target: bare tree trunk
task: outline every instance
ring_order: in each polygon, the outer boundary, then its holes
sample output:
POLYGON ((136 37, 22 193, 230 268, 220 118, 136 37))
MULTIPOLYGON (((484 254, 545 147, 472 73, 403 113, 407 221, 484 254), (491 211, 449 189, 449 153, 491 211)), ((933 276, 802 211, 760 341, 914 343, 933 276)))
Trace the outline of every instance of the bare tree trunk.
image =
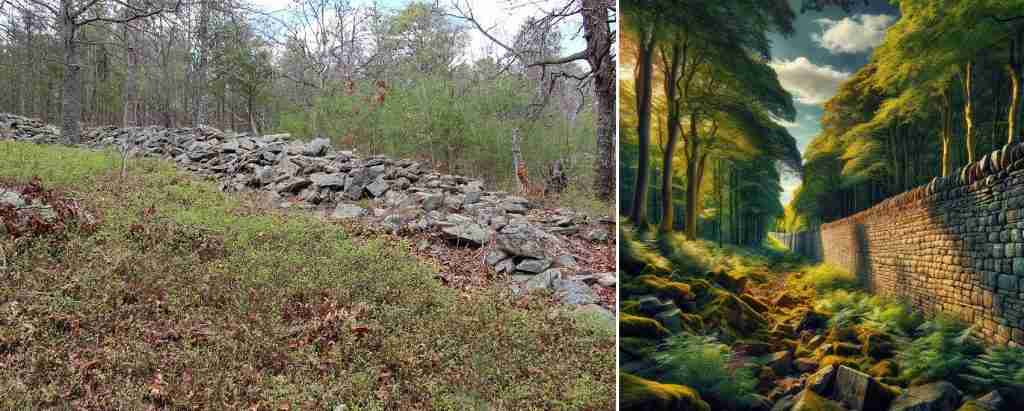
POLYGON ((81 101, 80 58, 76 36, 77 32, 77 27, 71 15, 72 0, 61 0, 62 9, 61 34, 64 53, 64 60, 62 94, 62 131, 63 137, 68 143, 76 144, 80 142, 80 123, 82 111, 81 101))
POLYGON ((128 23, 123 23, 123 34, 125 45, 126 72, 123 90, 123 110, 122 127, 138 126, 138 103, 137 98, 136 83, 138 63, 137 44, 135 32, 128 23))
POLYGON ((598 198, 608 201, 614 199, 615 180, 615 118, 616 85, 615 64, 612 58, 612 38, 608 23, 608 0, 582 0, 582 9, 584 36, 587 42, 587 59, 594 72, 597 155, 595 162, 595 176, 594 187, 598 198))
POLYGON ((250 128, 253 135, 259 135, 259 131, 255 121, 254 108, 254 98, 253 93, 249 93, 247 97, 247 107, 248 119, 250 128))
POLYGON ((196 127, 208 124, 208 105, 209 101, 208 78, 208 70, 209 50, 211 43, 209 36, 210 13, 209 0, 202 0, 200 4, 200 18, 197 37, 198 37, 198 51, 196 59, 196 76, 195 89, 192 118, 193 126, 196 127))

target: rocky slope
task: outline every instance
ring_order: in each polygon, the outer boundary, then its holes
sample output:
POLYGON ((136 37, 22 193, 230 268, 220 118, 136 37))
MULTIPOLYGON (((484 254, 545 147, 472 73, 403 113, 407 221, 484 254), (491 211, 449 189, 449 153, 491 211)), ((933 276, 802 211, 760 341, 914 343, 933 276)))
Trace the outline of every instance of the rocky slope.
MULTIPOLYGON (((616 280, 614 272, 595 273, 592 262, 574 252, 581 242, 592 242, 610 248, 612 219, 597 219, 566 209, 539 209, 528 199, 503 192, 486 190, 482 181, 462 176, 440 174, 419 161, 391 159, 385 156, 362 157, 355 152, 335 149, 326 138, 303 142, 291 140, 287 134, 258 136, 227 133, 212 128, 100 127, 84 131, 81 146, 91 148, 115 148, 126 154, 165 158, 198 175, 216 180, 225 192, 259 191, 266 193, 275 206, 319 212, 330 220, 356 220, 393 234, 411 235, 431 233, 444 239, 452 246, 484 247, 487 251, 481 258, 496 272, 511 275, 515 289, 522 291, 549 289, 564 303, 583 306, 610 315, 616 280)), ((0 138, 47 144, 62 143, 58 128, 32 119, 0 113, 0 138)))

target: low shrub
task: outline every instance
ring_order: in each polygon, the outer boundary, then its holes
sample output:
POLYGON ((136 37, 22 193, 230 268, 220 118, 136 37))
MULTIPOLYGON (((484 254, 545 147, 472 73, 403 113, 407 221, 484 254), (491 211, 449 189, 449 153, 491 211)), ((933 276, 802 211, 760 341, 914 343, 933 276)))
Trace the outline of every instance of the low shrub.
POLYGON ((959 376, 966 371, 974 358, 982 353, 981 345, 971 336, 972 329, 957 320, 944 316, 939 316, 920 325, 918 332, 919 337, 913 340, 897 353, 896 357, 900 371, 899 378, 913 384, 944 380, 955 383, 964 381, 959 376))
POLYGON ((971 361, 967 371, 962 377, 969 381, 978 392, 1014 384, 1024 384, 1024 348, 1018 347, 994 347, 971 361))
POLYGON ((686 333, 681 333, 668 338, 663 344, 661 351, 654 356, 655 360, 666 373, 666 381, 695 388, 703 398, 714 406, 736 409, 752 405, 755 400, 755 392, 756 380, 750 367, 736 367, 729 347, 718 342, 712 337, 698 336, 686 333))

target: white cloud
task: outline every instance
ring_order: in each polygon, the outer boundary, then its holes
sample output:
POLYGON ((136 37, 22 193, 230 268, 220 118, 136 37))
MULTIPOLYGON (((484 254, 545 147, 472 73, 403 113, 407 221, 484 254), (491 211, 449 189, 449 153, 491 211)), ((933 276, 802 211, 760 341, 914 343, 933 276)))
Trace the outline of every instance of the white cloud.
POLYGON ((830 66, 817 66, 804 57, 798 57, 792 60, 775 60, 769 64, 777 72, 780 83, 785 89, 795 96, 798 102, 809 105, 818 105, 823 103, 834 95, 838 87, 851 73, 837 70, 830 66))
POLYGON ((811 34, 812 39, 822 47, 828 50, 833 54, 848 54, 865 52, 870 50, 882 43, 887 28, 895 22, 896 18, 887 14, 876 15, 863 14, 852 17, 846 17, 840 20, 824 18, 815 21, 823 27, 823 32, 819 34, 811 34))
POLYGON ((803 183, 799 177, 788 175, 783 175, 781 183, 783 190, 780 194, 780 202, 784 205, 786 205, 794 198, 796 189, 803 183))

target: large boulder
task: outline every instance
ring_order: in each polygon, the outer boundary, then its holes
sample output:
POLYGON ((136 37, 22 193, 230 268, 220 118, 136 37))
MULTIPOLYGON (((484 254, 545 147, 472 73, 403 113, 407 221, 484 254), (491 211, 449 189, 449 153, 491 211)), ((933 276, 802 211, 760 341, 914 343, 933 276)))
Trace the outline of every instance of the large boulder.
POLYGON ((541 230, 533 226, 526 224, 509 224, 501 229, 495 237, 497 248, 511 255, 536 259, 544 259, 546 256, 544 246, 542 243, 544 234, 541 230))
POLYGON ((561 279, 561 271, 558 269, 550 269, 539 274, 533 276, 523 284, 523 292, 531 292, 536 290, 551 289, 554 285, 555 281, 561 279))
POLYGON ((312 156, 316 157, 325 155, 330 147, 330 141, 324 138, 315 138, 304 146, 302 150, 302 154, 308 156, 312 156))
POLYGON ((808 377, 806 381, 807 389, 811 390, 818 394, 825 396, 831 395, 834 385, 837 368, 832 365, 827 365, 808 377))
POLYGON ((516 269, 519 271, 531 273, 540 273, 546 270, 552 266, 551 260, 545 259, 525 259, 518 264, 517 263, 516 269))
POLYGON ((810 390, 803 390, 796 398, 796 400, 790 411, 846 411, 840 404, 829 400, 810 390))
POLYGON ((564 303, 570 305, 583 305, 592 304, 597 301, 597 296, 591 288, 585 284, 579 281, 566 279, 555 279, 552 284, 556 296, 564 303))
POLYGON ((840 365, 836 372, 833 393, 832 397, 853 411, 885 410, 893 400, 893 393, 869 375, 846 366, 840 365))
POLYGON ((467 221, 442 228, 441 230, 445 237, 452 240, 463 241, 478 246, 485 244, 490 241, 491 233, 486 229, 472 221, 467 221))
POLYGON ((707 402, 703 401, 695 390, 686 386, 671 384, 665 384, 643 378, 627 373, 620 373, 620 391, 619 409, 624 411, 635 410, 670 411, 710 411, 711 409, 707 402))
POLYGON ((793 353, 789 350, 772 353, 770 356, 767 364, 773 371, 776 375, 781 376, 787 375, 793 371, 793 353))
POLYGON ((369 167, 362 167, 351 170, 347 176, 344 185, 344 195, 347 199, 355 201, 362 198, 364 190, 374 179, 372 172, 369 167))
POLYGON ((961 392, 951 383, 943 381, 917 386, 910 387, 892 403, 890 411, 956 411, 960 405, 962 396, 961 392))
POLYGON ((309 176, 314 185, 320 187, 334 189, 339 189, 344 187, 345 179, 345 174, 341 173, 316 173, 309 176))
POLYGON ((334 212, 332 213, 331 218, 336 219, 343 219, 356 218, 365 215, 367 212, 367 210, 361 207, 352 204, 342 203, 336 207, 334 212))

